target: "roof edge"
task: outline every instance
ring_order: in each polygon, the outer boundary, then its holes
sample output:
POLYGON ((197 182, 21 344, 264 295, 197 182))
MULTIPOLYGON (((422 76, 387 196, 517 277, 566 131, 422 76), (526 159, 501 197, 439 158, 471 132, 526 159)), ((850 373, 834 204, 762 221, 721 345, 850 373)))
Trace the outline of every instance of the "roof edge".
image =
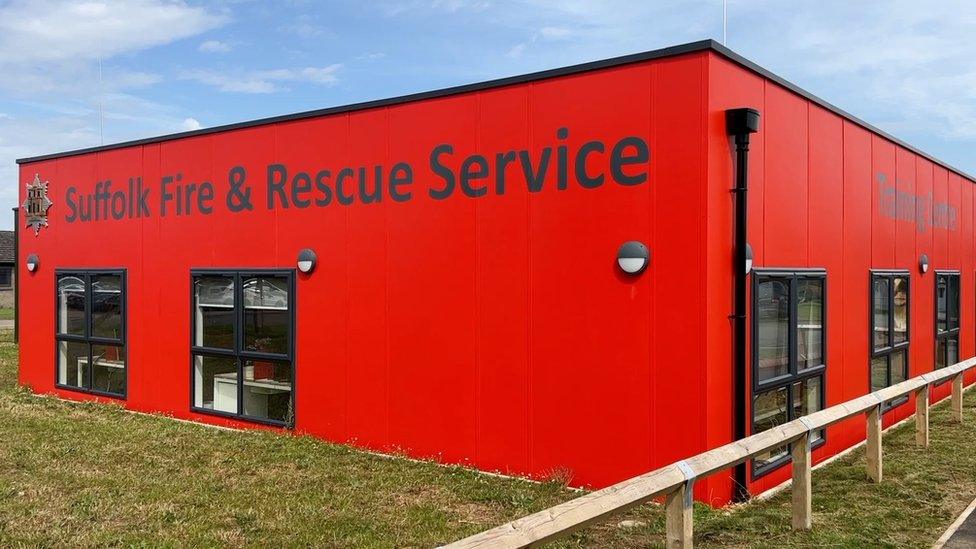
POLYGON ((193 137, 234 130, 395 105, 514 85, 597 70, 703 51, 711 51, 856 124, 942 167, 976 183, 976 177, 935 157, 817 96, 764 68, 712 39, 706 39, 664 48, 525 74, 398 96, 257 119, 206 128, 48 154, 17 159, 16 164, 25 164, 48 160, 193 137))

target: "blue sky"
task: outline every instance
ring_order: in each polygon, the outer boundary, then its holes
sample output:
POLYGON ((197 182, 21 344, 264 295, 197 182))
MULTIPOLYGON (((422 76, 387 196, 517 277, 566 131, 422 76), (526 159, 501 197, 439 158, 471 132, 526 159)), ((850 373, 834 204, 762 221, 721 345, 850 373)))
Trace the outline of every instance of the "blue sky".
MULTIPOLYGON (((7 212, 17 203, 16 158, 444 87, 643 51, 706 38, 723 39, 723 0, 565 1, 523 0, 256 1, 190 2, 160 0, 94 1, 0 1, 0 208, 7 212)), ((941 1, 921 5, 916 1, 822 1, 728 0, 728 46, 783 77, 965 171, 976 174, 976 57, 971 33, 976 26, 976 3, 941 1)), ((0 214, 0 228, 12 228, 10 214, 0 214)))

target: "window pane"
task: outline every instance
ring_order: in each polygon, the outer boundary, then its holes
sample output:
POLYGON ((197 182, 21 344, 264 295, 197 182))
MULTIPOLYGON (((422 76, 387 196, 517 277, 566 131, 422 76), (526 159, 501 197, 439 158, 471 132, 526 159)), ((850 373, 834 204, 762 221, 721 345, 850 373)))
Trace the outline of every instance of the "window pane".
POLYGON ((85 293, 85 282, 83 278, 71 275, 58 277, 58 333, 85 336, 85 318, 86 314, 85 293))
POLYGON ((882 356, 872 359, 871 364, 871 392, 882 389, 888 386, 888 356, 882 356))
MULTIPOLYGON (((821 396, 822 378, 818 376, 793 384, 793 419, 801 417, 823 409, 821 396)), ((814 440, 819 440, 823 435, 822 429, 815 433, 814 440)))
POLYGON ((948 329, 959 328, 959 275, 953 275, 948 277, 948 291, 947 295, 948 307, 948 329))
POLYGON ((767 280, 759 283, 758 288, 757 316, 758 378, 760 382, 789 374, 789 316, 790 282, 786 280, 767 280))
POLYGON ((937 338, 936 342, 936 346, 935 369, 945 368, 946 364, 946 338, 937 338))
POLYGON ((89 347, 87 343, 76 342, 60 341, 58 344, 58 383, 64 385, 76 387, 85 387, 89 372, 88 361, 88 353, 89 347))
POLYGON ((283 277, 253 277, 244 279, 243 283, 244 299, 244 349, 250 351, 281 354, 287 354, 289 349, 289 328, 290 324, 288 286, 287 279, 283 277))
POLYGON ((951 366, 959 362, 959 337, 957 333, 946 339, 946 345, 947 359, 946 366, 951 366))
POLYGON ((125 358, 124 347, 111 345, 97 345, 92 345, 92 361, 93 365, 91 383, 91 389, 110 393, 121 394, 125 392, 125 358))
POLYGON ((946 313, 948 286, 947 277, 943 275, 937 277, 936 314, 937 331, 946 331, 947 327, 946 318, 946 313))
POLYGON ((288 308, 288 286, 286 277, 261 276, 243 279, 244 303, 245 307, 257 307, 283 309, 288 308))
POLYGON ((12 278, 12 267, 0 267, 0 287, 7 287, 11 286, 12 278))
POLYGON ((121 339, 123 335, 122 306, 123 292, 121 275, 93 275, 91 279, 92 293, 92 317, 91 336, 116 339, 121 339))
POLYGON ((194 406, 234 414, 238 413, 237 398, 237 364, 236 359, 226 357, 194 356, 194 406))
MULTIPOLYGON (((788 422, 787 401, 787 390, 784 386, 758 395, 754 400, 754 434, 762 432, 788 422)), ((785 445, 754 456, 754 465, 760 467, 787 455, 787 448, 785 445)))
POLYGON ((907 368, 906 351, 902 350, 891 355, 891 385, 899 383, 907 379, 907 368))
POLYGON ((886 278, 875 278, 873 284, 872 296, 873 310, 873 344, 875 349, 881 349, 890 346, 888 331, 889 315, 889 280, 886 278))
POLYGON ((253 417, 268 419, 284 422, 290 422, 293 414, 291 395, 292 389, 291 367, 289 363, 281 361, 248 360, 244 361, 244 414, 253 417))
POLYGON ((823 296, 824 281, 820 279, 799 279, 797 289, 798 351, 798 369, 802 370, 822 365, 824 361, 822 345, 823 331, 823 296))
POLYGON ((194 344, 200 346, 229 349, 234 349, 234 329, 236 321, 234 307, 235 302, 233 277, 223 276, 204 276, 195 278, 196 314, 196 332, 194 336, 194 344))
POLYGON ((909 285, 907 278, 898 277, 893 279, 893 307, 894 305, 893 317, 894 330, 893 337, 893 343, 896 344, 902 343, 908 340, 908 329, 909 295, 908 291, 909 285))

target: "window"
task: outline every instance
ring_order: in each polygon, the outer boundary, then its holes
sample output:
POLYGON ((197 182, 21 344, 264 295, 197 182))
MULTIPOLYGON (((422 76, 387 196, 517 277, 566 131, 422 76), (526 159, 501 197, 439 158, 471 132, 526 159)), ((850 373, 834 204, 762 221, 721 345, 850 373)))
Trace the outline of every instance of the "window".
POLYGON ((7 266, 0 266, 0 289, 7 289, 12 287, 12 279, 13 267, 7 266))
POLYGON ((56 336, 57 386, 71 389, 124 398, 126 393, 125 300, 126 279, 124 270, 109 271, 57 271, 57 331, 56 336))
MULTIPOLYGON (((871 271, 871 328, 870 391, 876 391, 906 380, 908 375, 908 359, 910 308, 910 274, 906 271, 871 271)), ((908 397, 904 397, 885 404, 889 407, 904 402, 908 397)))
MULTIPOLYGON (((761 432, 823 408, 825 397, 824 383, 826 338, 825 319, 826 273, 822 271, 757 271, 753 275, 753 433, 761 432)), ((789 446, 785 445, 759 455, 753 459, 753 475, 758 476, 789 461, 789 446)), ((823 444, 824 435, 822 431, 814 435, 814 445, 823 444)))
POLYGON ((939 369, 959 362, 960 302, 960 276, 958 272, 950 272, 936 271, 936 346, 935 369, 939 369))
POLYGON ((192 275, 193 306, 192 331, 192 406, 195 411, 238 417, 283 426, 292 426, 294 419, 293 381, 294 288, 293 275, 288 271, 234 272, 194 271, 192 275))

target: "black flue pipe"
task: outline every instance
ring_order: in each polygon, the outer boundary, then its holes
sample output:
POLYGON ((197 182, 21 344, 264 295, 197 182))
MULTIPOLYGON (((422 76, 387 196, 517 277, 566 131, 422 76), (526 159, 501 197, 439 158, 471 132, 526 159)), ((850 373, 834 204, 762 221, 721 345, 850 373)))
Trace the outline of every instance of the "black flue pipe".
MULTIPOLYGON (((746 437, 746 401, 747 397, 746 384, 747 353, 746 336, 746 292, 747 274, 746 267, 748 242, 747 223, 748 156, 751 133, 758 132, 760 115, 757 110, 748 107, 726 110, 727 132, 732 138, 735 147, 734 218, 734 269, 733 352, 733 396, 734 436, 737 441, 746 437)), ((734 485, 734 501, 744 501, 748 499, 746 463, 740 463, 733 469, 734 485)))

